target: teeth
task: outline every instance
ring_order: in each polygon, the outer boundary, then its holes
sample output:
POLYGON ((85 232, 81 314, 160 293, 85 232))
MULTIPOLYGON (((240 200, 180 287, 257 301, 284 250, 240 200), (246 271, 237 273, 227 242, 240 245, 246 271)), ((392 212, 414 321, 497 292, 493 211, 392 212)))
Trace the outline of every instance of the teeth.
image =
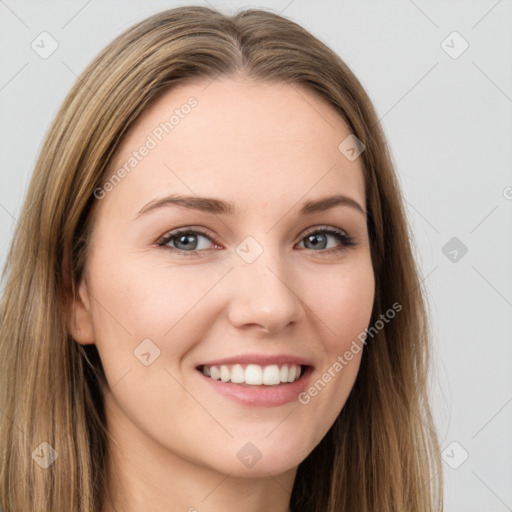
POLYGON ((261 366, 251 364, 246 367, 245 372, 245 383, 252 385, 263 385, 262 376, 262 370, 261 366))
MULTIPOLYGON (((210 370, 210 376, 212 379, 219 380, 220 378, 221 377, 219 368, 215 366, 213 366, 208 370, 210 370)), ((204 369, 203 368, 203 373, 204 373, 204 369)), ((208 369, 207 367, 203 367, 206 368, 208 369)))
POLYGON ((240 364, 235 364, 231 369, 231 379, 230 379, 232 383, 243 383, 245 378, 245 375, 244 370, 240 364))
POLYGON ((280 383, 280 368, 276 365, 271 365, 273 366, 268 366, 263 369, 262 382, 265 385, 275 385, 280 383))
POLYGON ((281 383, 290 383, 295 381, 301 376, 301 367, 295 364, 281 365, 271 365, 263 367, 259 365, 253 364, 246 365, 245 370, 242 365, 238 364, 233 365, 207 366, 203 366, 202 370, 203 374, 213 379, 224 382, 243 383, 250 385, 277 385, 281 383))
POLYGON ((220 369, 220 377, 221 381, 225 382, 230 381, 230 373, 229 369, 225 366, 221 366, 220 369))

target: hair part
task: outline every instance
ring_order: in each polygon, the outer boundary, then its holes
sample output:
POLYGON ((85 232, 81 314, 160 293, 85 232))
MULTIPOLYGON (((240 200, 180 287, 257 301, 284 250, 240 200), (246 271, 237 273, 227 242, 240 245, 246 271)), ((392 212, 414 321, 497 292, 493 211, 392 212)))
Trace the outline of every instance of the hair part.
POLYGON ((305 512, 442 511, 442 473, 438 442, 428 400, 429 337, 424 296, 410 244, 410 235, 392 162, 377 115, 363 87, 340 57, 299 25, 272 12, 249 9, 229 17, 206 7, 180 7, 153 15, 122 33, 87 66, 66 98, 50 128, 36 165, 5 267, 6 287, 0 306, 0 418, 0 508, 5 512, 28 510, 35 512, 100 512, 107 493, 106 461, 109 439, 103 404, 106 381, 96 347, 77 344, 69 334, 67 300, 75 295, 84 272, 89 236, 94 225, 93 192, 108 177, 109 165, 122 140, 148 106, 176 84, 220 77, 239 77, 268 82, 282 82, 313 91, 332 106, 366 148, 360 156, 363 165, 372 263, 375 275, 375 297, 370 326, 396 302, 403 309, 373 337, 363 352, 359 372, 346 404, 328 433, 299 466, 291 497, 291 508, 305 512), (30 455, 44 441, 58 451, 58 462, 43 470, 30 455))

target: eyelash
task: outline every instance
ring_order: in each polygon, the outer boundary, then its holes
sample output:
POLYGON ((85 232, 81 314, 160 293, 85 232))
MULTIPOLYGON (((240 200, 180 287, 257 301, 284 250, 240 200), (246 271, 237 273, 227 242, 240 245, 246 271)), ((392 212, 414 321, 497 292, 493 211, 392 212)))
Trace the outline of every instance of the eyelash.
MULTIPOLYGON (((310 235, 321 233, 327 233, 337 238, 342 243, 339 247, 316 251, 309 249, 309 250, 323 254, 330 254, 348 250, 349 247, 357 245, 354 239, 346 234, 343 230, 328 226, 318 226, 307 231, 303 236, 300 241, 301 242, 310 235)), ((166 248, 177 254, 188 255, 192 256, 204 251, 205 250, 200 250, 186 251, 172 247, 167 246, 168 243, 182 235, 199 234, 206 237, 212 242, 216 243, 210 231, 186 229, 180 228, 165 235, 157 242, 157 246, 166 248)))

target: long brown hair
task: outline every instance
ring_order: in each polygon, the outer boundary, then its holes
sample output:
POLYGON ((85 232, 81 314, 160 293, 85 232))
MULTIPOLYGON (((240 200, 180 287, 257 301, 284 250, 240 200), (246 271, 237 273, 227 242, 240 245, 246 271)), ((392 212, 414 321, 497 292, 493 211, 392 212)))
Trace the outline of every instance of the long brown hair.
POLYGON ((181 7, 156 14, 133 26, 108 45, 81 74, 54 120, 38 158, 5 268, 6 287, 1 304, 0 348, 1 440, 0 504, 3 512, 100 512, 107 488, 105 461, 109 439, 103 405, 104 374, 96 348, 75 343, 68 332, 63 298, 67 289, 74 294, 82 275, 91 223, 85 223, 95 199, 94 191, 105 178, 112 155, 141 113, 164 91, 187 80, 238 75, 269 82, 281 82, 306 87, 330 103, 366 148, 360 156, 364 171, 371 252, 376 284, 371 326, 395 303, 401 304, 400 312, 371 338, 363 352, 359 373, 348 400, 331 429, 299 467, 291 496, 292 509, 304 512, 429 512, 442 510, 442 476, 438 442, 428 400, 429 336, 424 295, 410 245, 410 235, 392 162, 377 115, 363 87, 344 62, 324 44, 291 20, 263 10, 244 10, 231 17, 205 7, 181 7), (43 469, 36 458, 52 462, 52 447, 58 455, 58 461, 43 469))

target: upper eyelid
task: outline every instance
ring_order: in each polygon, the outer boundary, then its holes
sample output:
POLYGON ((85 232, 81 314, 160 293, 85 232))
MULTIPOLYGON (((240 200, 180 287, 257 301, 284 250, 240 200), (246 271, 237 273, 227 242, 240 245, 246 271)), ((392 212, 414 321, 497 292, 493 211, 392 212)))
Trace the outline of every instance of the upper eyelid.
POLYGON ((195 233, 215 239, 215 235, 212 231, 207 228, 203 227, 189 227, 185 226, 185 227, 176 228, 168 231, 158 239, 161 240, 171 236, 176 236, 181 233, 188 233, 190 232, 195 233))
POLYGON ((318 226, 313 226, 309 228, 306 228, 302 233, 307 235, 307 234, 316 232, 317 231, 328 230, 326 231, 332 230, 339 231, 346 235, 348 237, 350 236, 347 231, 346 229, 328 225, 316 225, 318 226))

